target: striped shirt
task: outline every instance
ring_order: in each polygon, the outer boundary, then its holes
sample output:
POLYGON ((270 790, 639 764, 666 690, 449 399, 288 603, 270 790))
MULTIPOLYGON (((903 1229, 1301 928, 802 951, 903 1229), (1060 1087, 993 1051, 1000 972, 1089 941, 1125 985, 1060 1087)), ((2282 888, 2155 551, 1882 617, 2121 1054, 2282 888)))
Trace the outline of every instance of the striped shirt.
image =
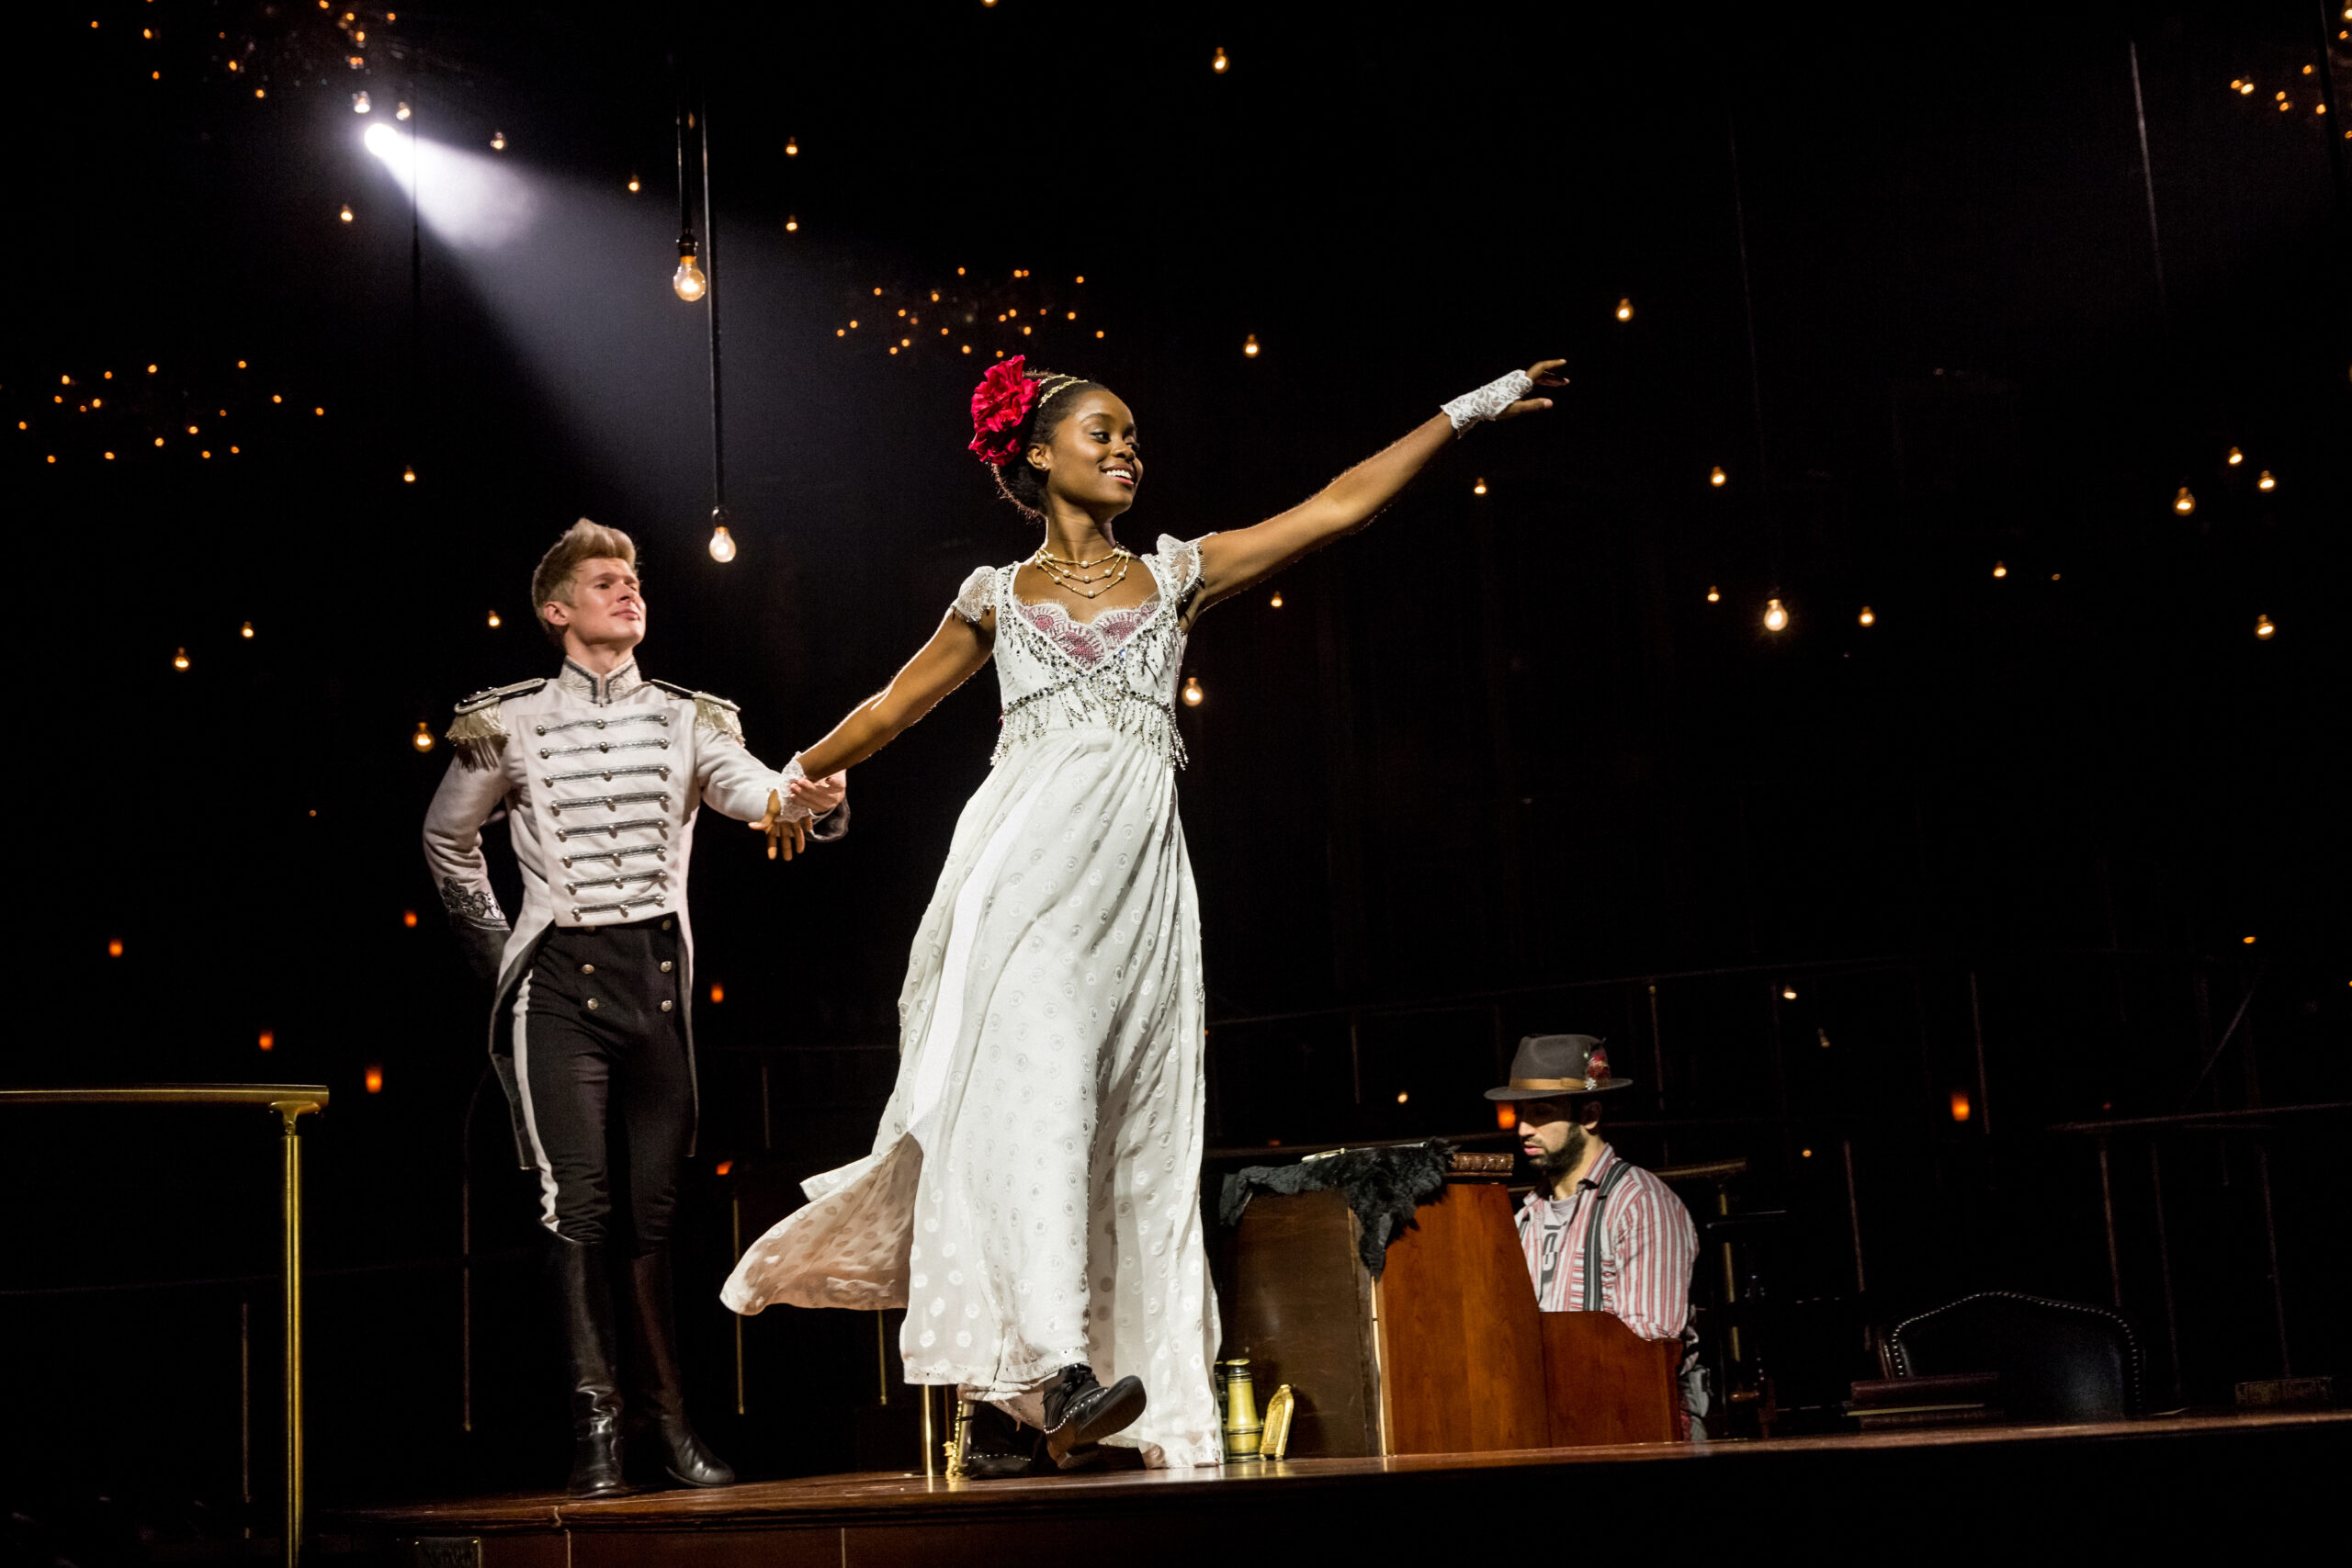
POLYGON ((1517 1215, 1518 1230, 1542 1311, 1584 1310, 1587 1253, 1597 1192, 1616 1167, 1625 1170, 1600 1210, 1600 1304, 1646 1340, 1681 1337, 1689 1317, 1690 1288, 1698 1242, 1691 1218, 1680 1200, 1657 1176, 1623 1162, 1607 1144, 1569 1198, 1555 1201, 1541 1189, 1530 1194, 1517 1215))

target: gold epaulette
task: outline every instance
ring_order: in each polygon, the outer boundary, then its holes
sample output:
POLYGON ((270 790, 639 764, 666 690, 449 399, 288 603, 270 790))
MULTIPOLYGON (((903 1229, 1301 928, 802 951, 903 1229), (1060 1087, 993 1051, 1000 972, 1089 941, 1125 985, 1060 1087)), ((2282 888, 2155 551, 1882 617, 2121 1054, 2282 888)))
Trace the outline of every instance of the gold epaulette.
POLYGON ((704 692, 696 691, 656 678, 648 682, 673 694, 693 701, 695 706, 695 728, 711 730, 740 744, 746 743, 741 724, 739 705, 729 700, 704 692))
POLYGON ((499 711, 503 701, 537 692, 549 682, 543 677, 478 692, 461 700, 455 707, 455 717, 446 735, 466 767, 483 770, 495 765, 498 752, 508 733, 499 711))

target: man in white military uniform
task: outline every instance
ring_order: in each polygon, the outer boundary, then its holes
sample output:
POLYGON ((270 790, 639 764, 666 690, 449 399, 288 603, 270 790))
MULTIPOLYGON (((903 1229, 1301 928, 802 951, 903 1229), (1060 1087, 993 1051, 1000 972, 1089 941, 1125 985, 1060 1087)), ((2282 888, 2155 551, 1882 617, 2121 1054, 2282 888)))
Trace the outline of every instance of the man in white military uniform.
POLYGON ((697 1104, 691 1032, 692 944, 684 894, 694 825, 702 805, 766 829, 772 857, 846 829, 843 780, 807 781, 796 761, 779 773, 747 750, 733 703, 642 677, 634 660, 647 620, 628 536, 582 519, 560 538, 534 572, 533 595, 542 626, 565 652, 559 674, 481 693, 460 704, 448 735, 456 753, 425 818, 426 861, 456 931, 480 973, 496 979, 491 1055, 510 1100, 522 1164, 538 1174, 542 1222, 552 1234, 549 1269, 571 1375, 574 1447, 570 1492, 594 1497, 624 1489, 623 1380, 631 1454, 648 1478, 699 1486, 729 1484, 734 1475, 696 1437, 684 1413, 674 1340, 668 1242, 681 1167, 692 1151, 697 1104), (510 930, 486 876, 480 829, 503 804, 524 883, 523 912, 510 930), (614 1276, 622 1280, 627 1355, 616 1355, 614 1276))

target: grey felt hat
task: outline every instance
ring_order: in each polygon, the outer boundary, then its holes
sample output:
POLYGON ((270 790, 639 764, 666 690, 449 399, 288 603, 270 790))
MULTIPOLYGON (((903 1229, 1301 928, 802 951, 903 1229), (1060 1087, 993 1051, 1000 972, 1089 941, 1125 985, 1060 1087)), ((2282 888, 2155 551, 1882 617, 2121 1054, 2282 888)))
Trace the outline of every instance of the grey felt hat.
POLYGON ((1582 1034, 1552 1034, 1523 1037, 1511 1062, 1510 1084, 1486 1091, 1491 1100, 1530 1100, 1602 1092, 1630 1087, 1632 1080, 1611 1077, 1603 1038, 1582 1034))

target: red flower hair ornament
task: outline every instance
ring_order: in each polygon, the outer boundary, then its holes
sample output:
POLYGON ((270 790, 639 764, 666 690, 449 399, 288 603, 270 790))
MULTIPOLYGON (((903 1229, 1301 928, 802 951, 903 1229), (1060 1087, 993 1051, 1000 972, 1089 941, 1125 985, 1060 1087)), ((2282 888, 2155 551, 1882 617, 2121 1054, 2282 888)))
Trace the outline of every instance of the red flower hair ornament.
POLYGON ((991 468, 1001 468, 1017 454, 1021 446, 1017 432, 1036 403, 1038 383, 1027 377, 1024 355, 1016 355, 990 367, 972 393, 970 405, 975 432, 968 449, 991 468))

